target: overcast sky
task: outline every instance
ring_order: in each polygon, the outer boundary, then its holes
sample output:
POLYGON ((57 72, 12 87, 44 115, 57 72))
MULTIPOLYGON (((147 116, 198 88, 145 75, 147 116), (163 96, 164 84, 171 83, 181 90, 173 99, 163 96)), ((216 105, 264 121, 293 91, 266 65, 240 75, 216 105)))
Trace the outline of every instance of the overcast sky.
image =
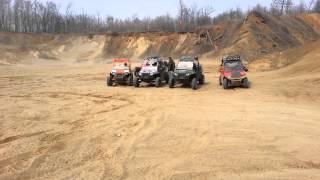
MULTIPOLYGON (((176 15, 178 11, 178 4, 179 0, 50 0, 57 3, 61 8, 62 11, 68 4, 72 3, 72 8, 75 12, 79 12, 83 11, 89 14, 96 15, 99 13, 102 16, 111 15, 118 18, 122 18, 122 19, 136 15, 140 18, 147 17, 153 17, 164 14, 168 13, 171 15, 176 15)), ((230 9, 239 7, 243 9, 247 9, 254 6, 258 3, 267 6, 271 5, 271 0, 184 0, 185 4, 190 5, 196 4, 199 8, 208 6, 212 6, 215 11, 214 15, 218 14, 222 12, 230 9)), ((44 2, 48 0, 38 0, 44 2)), ((300 2, 300 0, 295 0, 296 2, 300 2)), ((304 0, 307 2, 308 0, 304 0)))

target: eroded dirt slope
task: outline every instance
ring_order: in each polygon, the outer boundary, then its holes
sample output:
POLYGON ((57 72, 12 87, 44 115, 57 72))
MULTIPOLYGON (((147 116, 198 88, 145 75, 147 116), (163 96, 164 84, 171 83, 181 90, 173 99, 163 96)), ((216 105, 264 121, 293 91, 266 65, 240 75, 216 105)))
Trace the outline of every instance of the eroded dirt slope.
POLYGON ((93 35, 56 35, 26 34, 4 33, 0 33, 0 47, 1 51, 0 64, 17 64, 21 63, 28 64, 32 64, 34 59, 41 59, 51 61, 77 62, 98 61, 104 61, 109 58, 116 57, 124 57, 136 59, 147 56, 154 55, 164 56, 165 57, 170 56, 177 57, 182 55, 180 54, 198 55, 212 50, 207 43, 200 43, 199 39, 197 34, 191 33, 180 34, 178 33, 149 33, 127 34, 115 34, 93 35))
POLYGON ((165 57, 172 56, 177 58, 183 55, 195 55, 211 58, 233 54, 240 54, 244 59, 250 63, 256 60, 263 59, 267 59, 273 62, 266 64, 271 67, 267 70, 286 66, 295 62, 290 60, 285 63, 279 62, 277 53, 304 46, 319 39, 320 31, 320 14, 304 14, 293 16, 288 16, 276 17, 255 12, 253 12, 243 21, 227 21, 219 23, 212 27, 208 28, 203 28, 194 33, 159 33, 155 32, 147 33, 105 34, 95 35, 91 34, 83 35, 79 34, 75 35, 70 34, 66 35, 30 34, 0 33, 0 64, 17 64, 22 63, 27 64, 34 63, 33 59, 41 59, 50 61, 75 62, 96 62, 115 57, 125 57, 137 60, 150 55, 157 55, 165 57), (215 49, 214 49, 206 35, 207 30, 212 39, 215 49))
MULTIPOLYGON (((269 70, 286 66, 295 62, 296 61, 290 59, 284 63, 278 60, 279 54, 290 49, 295 49, 312 43, 318 40, 320 36, 320 14, 302 14, 294 16, 285 16, 277 17, 255 12, 251 12, 243 22, 237 22, 229 21, 223 22, 210 28, 204 29, 199 32, 209 31, 213 39, 219 50, 211 52, 207 54, 208 57, 213 56, 235 54, 240 54, 246 61, 251 62, 261 59, 268 59, 269 63, 267 63, 269 70)), ((291 57, 295 57, 295 53, 293 50, 291 57)))

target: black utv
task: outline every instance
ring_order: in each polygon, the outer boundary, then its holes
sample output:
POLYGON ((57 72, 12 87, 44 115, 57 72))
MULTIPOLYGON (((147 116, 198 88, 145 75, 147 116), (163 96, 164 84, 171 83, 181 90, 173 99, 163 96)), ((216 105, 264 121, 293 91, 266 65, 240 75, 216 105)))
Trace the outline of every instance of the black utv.
POLYGON ((168 83, 169 79, 168 67, 167 63, 160 58, 158 57, 147 57, 149 58, 145 58, 141 66, 142 67, 137 67, 135 70, 135 75, 133 83, 135 87, 139 87, 140 83, 144 82, 149 84, 153 84, 157 87, 161 87, 161 86, 163 82, 168 83))
POLYGON ((205 75, 204 77, 202 66, 201 66, 197 57, 193 57, 185 56, 180 59, 180 60, 176 67, 175 71, 174 72, 170 72, 169 81, 169 86, 170 88, 174 88, 177 83, 183 84, 185 86, 190 86, 193 90, 197 90, 199 86, 199 84, 201 85, 205 83, 205 75))

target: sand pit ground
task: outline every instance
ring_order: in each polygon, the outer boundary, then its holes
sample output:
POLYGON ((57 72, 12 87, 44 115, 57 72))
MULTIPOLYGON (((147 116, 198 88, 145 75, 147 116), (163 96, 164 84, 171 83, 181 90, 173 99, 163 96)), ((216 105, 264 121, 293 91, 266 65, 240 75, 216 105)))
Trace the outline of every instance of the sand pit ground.
POLYGON ((31 65, 0 66, 0 179, 178 179, 320 179, 320 125, 319 74, 297 77, 292 81, 284 76, 281 71, 248 73, 252 84, 251 89, 240 89, 223 90, 218 84, 217 63, 204 62, 207 83, 197 91, 186 88, 170 89, 166 86, 159 88, 144 86, 138 89, 124 86, 106 87, 105 76, 111 65, 99 64, 68 64, 58 63, 31 65))

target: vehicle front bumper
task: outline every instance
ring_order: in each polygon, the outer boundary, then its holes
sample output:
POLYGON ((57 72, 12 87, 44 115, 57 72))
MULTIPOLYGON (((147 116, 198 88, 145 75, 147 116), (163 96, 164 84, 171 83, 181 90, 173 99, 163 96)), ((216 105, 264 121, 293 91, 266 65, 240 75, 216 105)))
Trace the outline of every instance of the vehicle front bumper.
POLYGON ((155 78, 159 75, 155 74, 148 74, 144 73, 146 74, 141 74, 140 73, 139 78, 141 81, 149 83, 155 81, 155 78))
POLYGON ((243 77, 225 77, 229 80, 235 82, 241 82, 248 77, 244 76, 241 76, 243 77))
POLYGON ((184 71, 177 71, 179 72, 175 72, 174 75, 173 73, 175 80, 180 81, 184 81, 189 80, 193 73, 194 72, 184 71))
POLYGON ((129 77, 131 74, 111 74, 111 76, 112 76, 114 81, 118 82, 122 82, 127 81, 129 77))
POLYGON ((243 83, 244 79, 248 78, 244 76, 245 77, 236 77, 238 78, 230 77, 225 77, 228 79, 232 86, 239 86, 243 83))

